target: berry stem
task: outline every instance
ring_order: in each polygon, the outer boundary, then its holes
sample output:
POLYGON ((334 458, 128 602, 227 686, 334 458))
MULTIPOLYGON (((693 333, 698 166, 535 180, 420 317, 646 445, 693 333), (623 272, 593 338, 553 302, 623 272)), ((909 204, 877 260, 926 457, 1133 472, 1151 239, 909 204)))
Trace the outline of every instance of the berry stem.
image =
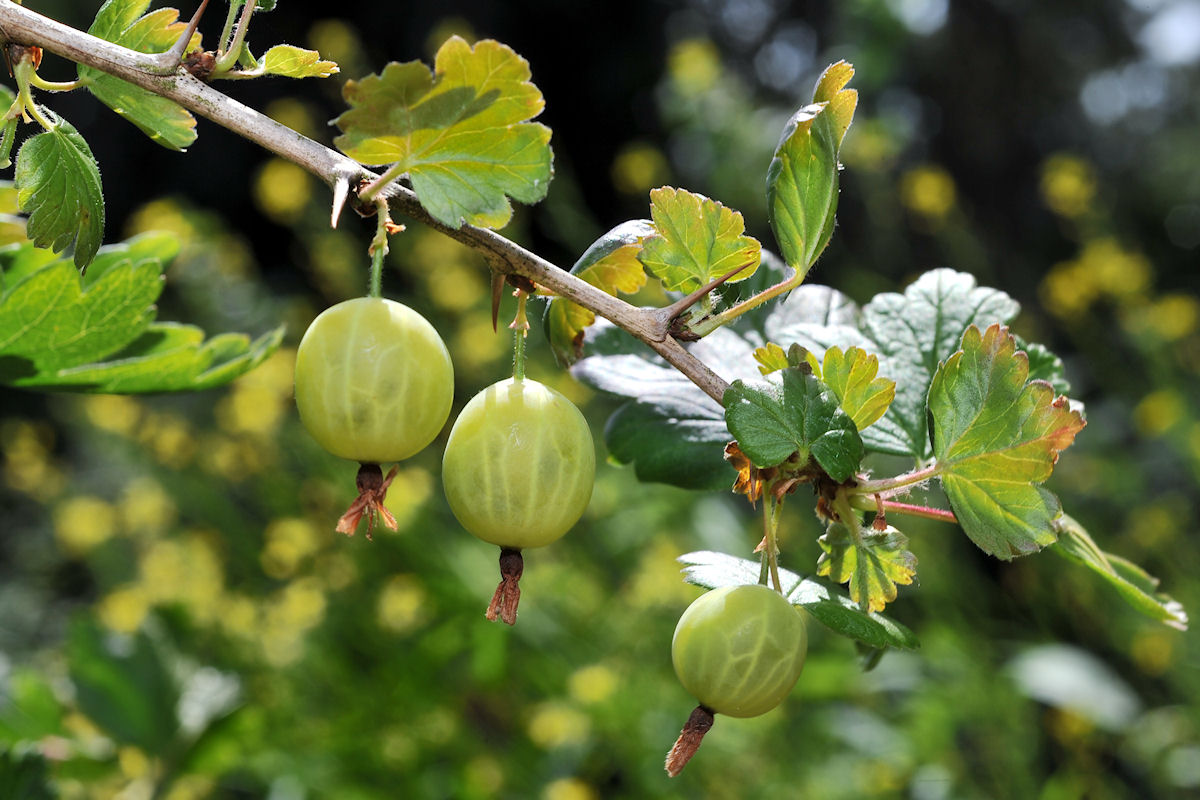
POLYGON ((378 298, 382 296, 382 275, 383 261, 388 251, 388 224, 390 220, 389 211, 386 201, 375 200, 377 225, 376 232, 370 244, 369 251, 372 257, 372 261, 368 294, 371 297, 378 298))
POLYGON ((527 293, 523 290, 518 288, 514 292, 518 305, 514 320, 509 326, 514 332, 514 378, 518 381, 524 380, 525 374, 525 348, 529 327, 526 311, 526 305, 527 293))
POLYGON ((765 585, 768 573, 775 591, 783 593, 778 567, 778 542, 779 508, 781 504, 772 491, 764 492, 763 520, 764 536, 762 545, 764 570, 760 573, 760 582, 765 585))
POLYGON ((667 755, 665 762, 665 769, 670 777, 676 777, 683 769, 698 750, 706 733, 710 730, 714 722, 714 712, 701 705, 694 709, 684 726, 679 737, 667 755))

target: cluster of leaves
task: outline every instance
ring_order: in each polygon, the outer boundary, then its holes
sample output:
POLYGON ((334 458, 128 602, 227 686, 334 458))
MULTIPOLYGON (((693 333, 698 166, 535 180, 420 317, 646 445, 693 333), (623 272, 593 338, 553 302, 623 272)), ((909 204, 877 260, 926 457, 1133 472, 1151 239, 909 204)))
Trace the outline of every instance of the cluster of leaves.
MULTIPOLYGON (((36 76, 42 53, 39 48, 8 48, 19 90, 15 96, 4 90, 8 104, 1 161, 7 165, 19 121, 37 122, 43 130, 25 140, 18 151, 14 178, 20 210, 28 215, 28 236, 38 246, 60 252, 71 249, 75 265, 84 270, 91 263, 103 242, 105 210, 99 166, 83 135, 59 114, 39 106, 32 97, 34 87, 63 92, 82 87, 161 146, 182 151, 196 140, 194 115, 177 103, 93 67, 78 64, 78 80, 70 84, 48 84, 36 76)), ((151 0, 107 0, 99 10, 87 33, 139 53, 158 54, 180 47, 195 61, 210 60, 206 78, 247 78, 268 75, 297 78, 328 76, 338 71, 335 63, 321 59, 317 52, 288 45, 273 46, 260 58, 253 57, 246 38, 251 13, 273 10, 275 2, 259 2, 246 8, 245 0, 231 0, 220 47, 214 52, 203 52, 200 33, 178 19, 177 9, 163 8, 147 12, 151 0)))

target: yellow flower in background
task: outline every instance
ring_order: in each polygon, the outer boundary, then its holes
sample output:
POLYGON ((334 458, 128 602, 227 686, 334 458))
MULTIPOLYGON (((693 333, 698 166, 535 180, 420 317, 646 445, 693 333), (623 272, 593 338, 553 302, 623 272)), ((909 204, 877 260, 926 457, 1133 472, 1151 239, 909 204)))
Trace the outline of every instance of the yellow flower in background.
POLYGON ((559 778, 547 785, 542 795, 542 800, 599 800, 599 794, 588 784, 577 778, 559 778))
POLYGON ((1091 165, 1080 157, 1068 154, 1054 154, 1042 164, 1040 186, 1043 202, 1054 212, 1064 217, 1073 218, 1080 216, 1091 208, 1097 189, 1097 181, 1095 172, 1091 165))
POLYGON ((590 720, 587 715, 576 709, 555 700, 538 705, 534 710, 527 725, 527 733, 534 743, 546 750, 579 743, 586 740, 590 732, 590 720))
POLYGON ((257 368, 235 381, 228 393, 219 400, 214 410, 217 423, 222 430, 232 434, 272 434, 290 410, 294 376, 295 350, 284 348, 277 351, 257 368))
POLYGON ((645 548, 628 593, 629 603, 635 607, 661 605, 666 606, 679 605, 683 606, 695 599, 697 590, 680 580, 677 556, 682 550, 662 536, 656 538, 651 546, 645 548))
POLYGON ((278 98, 270 102, 264 109, 265 115, 289 128, 310 138, 319 138, 322 134, 323 123, 318 123, 317 115, 314 109, 304 102, 295 98, 278 98))
POLYGON ((603 703, 611 697, 618 687, 618 678, 615 672, 609 667, 599 664, 595 664, 576 670, 570 677, 568 681, 568 690, 572 698, 578 702, 586 705, 603 703))
POLYGON ((713 89, 722 73, 719 49, 709 39, 695 38, 681 41, 672 48, 668 56, 668 69, 672 81, 680 92, 685 95, 698 95, 713 89))
POLYGON ((264 573, 273 578, 284 579, 293 576, 303 560, 317 552, 321 544, 321 537, 316 527, 311 521, 301 518, 285 518, 270 522, 264 534, 264 545, 259 557, 264 573))
POLYGON ((161 412, 151 412, 146 415, 137 436, 138 441, 146 445, 157 460, 164 465, 176 469, 184 468, 190 463, 195 454, 196 446, 192 430, 185 419, 177 415, 161 412))
POLYGON ((1043 303, 1052 313, 1064 318, 1077 317, 1102 297, 1119 301, 1137 299, 1149 288, 1153 273, 1149 260, 1139 252, 1125 249, 1110 236, 1085 242, 1077 259, 1056 264, 1043 279, 1039 288, 1043 303))
POLYGON ((59 504, 54 513, 54 529, 56 539, 64 550, 72 556, 83 556, 113 536, 117 526, 117 511, 111 504, 98 497, 82 495, 70 498, 59 504))
POLYGON ((288 225, 298 221, 311 199, 314 181, 308 172, 293 163, 279 158, 271 158, 260 168, 253 181, 252 188, 255 203, 264 214, 279 224, 288 225))
POLYGON ((219 558, 203 534, 194 533, 175 539, 166 539, 154 542, 143 554, 139 561, 141 585, 153 603, 178 603, 184 606, 198 624, 209 624, 216 621, 220 598, 224 588, 224 570, 219 558))
POLYGON ((475 371, 489 366, 503 359, 511 358, 511 335, 502 327, 499 333, 493 331, 489 312, 467 314, 457 327, 449 344, 454 355, 454 364, 465 372, 475 371))
POLYGON ((138 401, 128 396, 118 395, 92 395, 81 398, 84 414, 93 426, 124 436, 133 436, 142 415, 142 406, 138 401))
POLYGON ((119 633, 131 634, 140 628, 150 610, 151 603, 145 588, 136 584, 118 588, 99 600, 96 607, 96 613, 99 620, 109 630, 119 633))
POLYGON ((402 259, 404 269, 421 277, 433 302, 440 308, 454 312, 462 312, 483 302, 490 294, 487 271, 483 267, 480 257, 472 250, 448 237, 423 229, 414 235, 411 252, 402 259))
POLYGON ((945 169, 934 165, 925 165, 910 169, 903 174, 900 181, 900 190, 901 200, 905 207, 931 225, 940 226, 946 219, 956 204, 956 189, 953 179, 945 169))
POLYGON ((1138 403, 1133 412, 1134 421, 1142 434, 1148 436, 1159 436, 1167 432, 1183 419, 1187 409, 1184 399, 1178 392, 1170 389, 1163 389, 1148 394, 1138 403))
POLYGON ((46 501, 60 493, 66 482, 65 477, 52 461, 52 449, 54 441, 54 431, 48 426, 21 420, 6 420, 0 428, 0 449, 3 453, 3 476, 5 484, 17 491, 21 491, 40 501, 46 501))
POLYGON ((138 477, 130 481, 123 490, 118 509, 122 527, 128 533, 153 535, 165 531, 176 521, 177 509, 173 500, 154 479, 147 477, 138 477))
POLYGON ((392 578, 380 592, 377 604, 377 617, 380 626, 393 632, 402 634, 412 630, 423 622, 429 602, 427 592, 416 577, 409 575, 399 575, 392 578))
POLYGON ((1173 344, 1182 340, 1196 332, 1200 318, 1200 302, 1193 296, 1181 294, 1165 294, 1145 304, 1123 310, 1122 322, 1127 331, 1135 335, 1149 335, 1168 344, 1173 344))
POLYGON ((614 186, 621 192, 633 195, 640 195, 669 181, 670 169, 666 158, 658 148, 646 142, 634 142, 624 146, 615 158, 611 168, 611 176, 614 186))
POLYGON ((464 781, 469 789, 474 795, 483 796, 495 796, 503 786, 505 777, 502 763, 496 758, 489 755, 480 755, 471 759, 464 768, 464 781))
POLYGON ((428 470, 422 467, 410 467, 398 470, 385 495, 385 505, 396 519, 399 530, 403 531, 410 524, 422 505, 429 499, 433 491, 434 479, 428 470))

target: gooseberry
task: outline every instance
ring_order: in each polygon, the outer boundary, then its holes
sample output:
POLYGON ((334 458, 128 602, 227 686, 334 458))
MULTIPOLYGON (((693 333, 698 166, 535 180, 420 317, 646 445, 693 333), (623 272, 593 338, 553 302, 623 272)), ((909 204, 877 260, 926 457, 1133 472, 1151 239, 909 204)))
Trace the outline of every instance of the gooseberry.
POLYGON ((448 351, 434 327, 417 312, 400 303, 382 298, 361 297, 339 303, 323 311, 307 329, 297 349, 295 369, 295 398, 302 423, 317 442, 334 455, 364 463, 394 462, 410 457, 428 445, 441 430, 449 414, 453 392, 453 369, 448 351))
POLYGON ((668 757, 667 770, 672 776, 678 773, 697 748, 715 713, 736 717, 756 717, 778 706, 793 688, 803 668, 807 650, 806 628, 801 614, 779 592, 760 584, 712 589, 693 602, 679 619, 672 642, 672 662, 679 681, 700 703, 668 757))
POLYGON ((577 522, 588 505, 594 481, 595 467, 594 445, 587 422, 580 411, 562 394, 534 380, 513 378, 490 385, 467 403, 453 425, 444 451, 442 476, 448 504, 463 527, 479 539, 501 547, 502 581, 487 615, 513 624, 519 591, 517 586, 523 563, 520 554, 521 549, 544 546, 558 539, 577 522))
POLYGON ((367 538, 377 514, 394 530, 396 523, 382 503, 395 469, 385 479, 378 464, 406 459, 426 447, 439 434, 449 414, 453 395, 453 368, 448 351, 434 327, 417 312, 400 303, 383 298, 363 297, 338 303, 322 312, 309 326, 298 347, 295 366, 295 398, 302 423, 317 442, 334 455, 362 463, 357 480, 359 496, 338 523, 337 530, 352 535, 364 513, 368 518, 367 538))

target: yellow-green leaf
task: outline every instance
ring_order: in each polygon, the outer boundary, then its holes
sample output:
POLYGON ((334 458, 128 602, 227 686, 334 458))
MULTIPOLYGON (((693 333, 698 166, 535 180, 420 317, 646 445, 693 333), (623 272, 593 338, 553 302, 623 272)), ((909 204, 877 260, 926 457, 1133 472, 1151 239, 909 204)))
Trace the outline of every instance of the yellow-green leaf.
POLYGON ((896 382, 886 378, 876 377, 879 365, 878 357, 857 347, 850 347, 844 352, 837 345, 826 350, 821 377, 838 397, 842 407, 851 418, 860 432, 881 418, 887 410, 895 396, 896 382))
MULTIPOLYGON (((654 231, 646 220, 634 220, 622 224, 611 230, 590 246, 570 271, 586 282, 610 294, 624 293, 629 294, 639 291, 646 284, 646 276, 638 257, 643 239, 654 231)), ((545 326, 554 354, 561 365, 569 366, 581 358, 585 329, 595 322, 595 313, 564 297, 555 297, 547 308, 545 326)))
POLYGON ((818 542, 823 551, 818 561, 817 574, 825 576, 839 583, 848 583, 850 598, 868 611, 878 612, 897 597, 897 585, 911 585, 915 576, 917 560, 914 554, 907 550, 907 538, 889 525, 885 530, 860 529, 858 536, 853 536, 848 528, 840 523, 832 523, 818 542))
POLYGON ((528 63, 507 46, 489 39, 472 46, 454 36, 439 48, 432 72, 421 62, 391 63, 380 74, 345 83, 342 94, 351 108, 335 120, 342 132, 334 144, 352 158, 366 165, 392 164, 396 170, 407 174, 423 206, 441 223, 457 228, 465 223, 494 228, 507 224, 512 212, 508 197, 530 205, 544 199, 552 174, 550 129, 529 121, 540 113, 545 103, 539 90, 531 81, 528 63))
POLYGON ((650 192, 651 214, 656 234, 645 240, 639 259, 649 272, 659 278, 667 289, 690 292, 740 267, 747 267, 729 281, 734 282, 746 279, 752 275, 760 263, 761 247, 757 240, 744 234, 744 220, 740 213, 702 195, 669 187, 663 187, 650 192))
MULTIPOLYGON (((170 149, 183 150, 196 139, 195 120, 191 113, 174 102, 96 69, 80 65, 77 73, 92 94, 159 144, 170 149)), ((97 37, 142 53, 160 53, 169 50, 186 28, 186 24, 178 21, 178 10, 171 8, 158 9, 143 16, 151 0, 108 0, 99 10, 88 32, 97 37)), ((200 38, 197 33, 189 44, 192 50, 200 47, 200 38)))
POLYGON ((973 324, 965 330, 959 351, 950 356, 935 374, 928 395, 934 453, 944 489, 963 530, 983 550, 1004 560, 1035 551, 1057 540, 1055 522, 1062 512, 1057 497, 1040 486, 1050 475, 1061 451, 1070 445, 1085 423, 1080 412, 1071 409, 1066 397, 1056 397, 1050 383, 1028 379, 1029 364, 1025 353, 1016 350, 1015 340, 1006 327, 996 324, 981 333, 973 324))
POLYGON ((264 55, 262 60, 263 68, 266 73, 290 78, 327 77, 338 72, 339 68, 335 62, 321 59, 319 52, 288 45, 278 45, 269 49, 264 55))

